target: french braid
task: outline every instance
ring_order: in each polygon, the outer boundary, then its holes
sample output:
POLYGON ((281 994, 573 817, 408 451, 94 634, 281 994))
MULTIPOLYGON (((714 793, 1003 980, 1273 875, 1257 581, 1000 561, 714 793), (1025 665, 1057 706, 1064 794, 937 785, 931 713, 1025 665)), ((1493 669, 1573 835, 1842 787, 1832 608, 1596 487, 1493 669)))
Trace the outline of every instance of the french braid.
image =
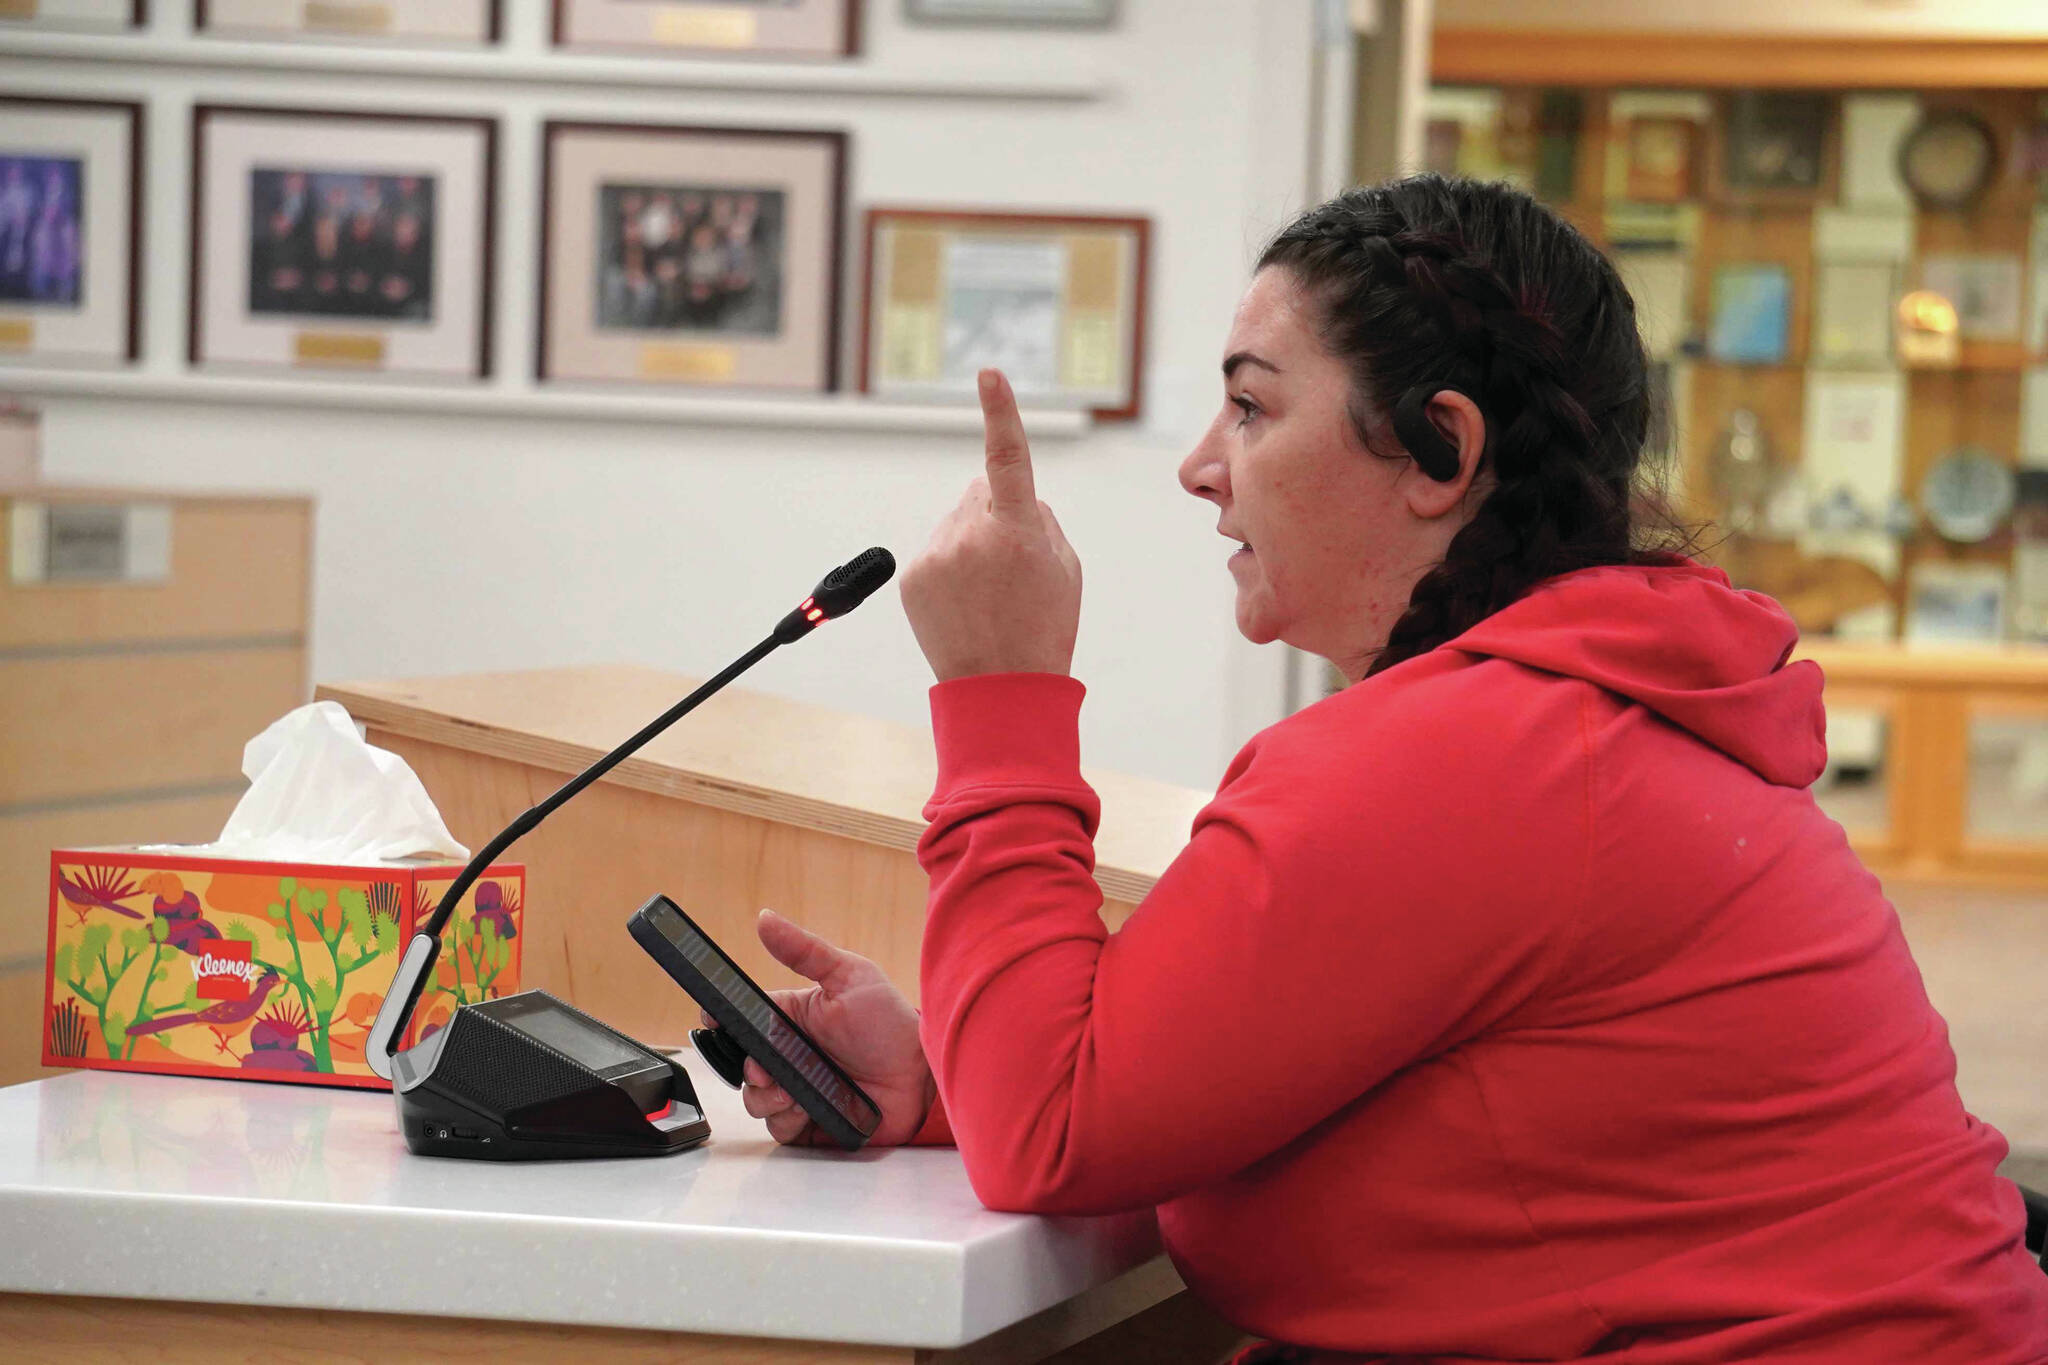
POLYGON ((1406 390, 1426 383, 1465 391, 1486 417, 1492 489, 1438 564, 1421 579, 1367 675, 1434 649, 1560 572, 1668 555, 1685 537, 1673 523, 1641 527, 1631 501, 1650 421, 1647 367, 1632 300, 1610 263, 1573 228, 1527 195, 1504 185, 1424 175, 1345 193, 1304 214, 1271 241, 1258 265, 1291 271, 1317 304, 1323 343, 1353 368, 1352 422, 1369 451, 1393 455, 1387 412, 1406 390))

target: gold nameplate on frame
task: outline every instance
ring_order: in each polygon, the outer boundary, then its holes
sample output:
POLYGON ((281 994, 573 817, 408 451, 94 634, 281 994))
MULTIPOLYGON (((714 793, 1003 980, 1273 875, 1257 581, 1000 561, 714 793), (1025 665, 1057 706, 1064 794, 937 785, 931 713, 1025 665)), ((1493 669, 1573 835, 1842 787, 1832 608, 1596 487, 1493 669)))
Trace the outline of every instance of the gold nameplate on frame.
POLYGON ((27 351, 33 349, 35 329, 33 320, 24 318, 0 319, 0 350, 15 351, 27 351))
POLYGON ((677 344, 649 344, 642 347, 639 356, 639 373, 642 378, 710 382, 730 381, 736 371, 736 356, 730 348, 677 344))
POLYGON ((395 24, 393 9, 389 4, 349 3, 345 0, 307 0, 303 11, 302 26, 308 29, 360 34, 390 32, 395 24))
POLYGON ((0 19, 21 20, 36 18, 39 8, 39 0, 0 0, 0 19))
POLYGON ((714 48, 746 48, 756 46, 758 39, 757 16, 749 10, 691 6, 658 10, 652 16, 652 35, 656 42, 669 45, 714 48))
POLYGON ((343 365, 369 367, 381 367, 386 361, 386 338, 373 334, 358 334, 303 332, 294 335, 293 363, 305 365, 343 365))

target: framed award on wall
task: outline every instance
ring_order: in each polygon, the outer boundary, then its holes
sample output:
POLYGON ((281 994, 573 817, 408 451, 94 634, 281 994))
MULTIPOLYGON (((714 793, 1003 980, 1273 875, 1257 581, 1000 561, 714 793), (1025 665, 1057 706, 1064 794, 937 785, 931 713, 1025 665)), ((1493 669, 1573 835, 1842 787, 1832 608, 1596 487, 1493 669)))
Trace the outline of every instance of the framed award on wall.
POLYGON ((839 281, 847 136, 843 132, 555 122, 545 128, 539 377, 543 381, 598 381, 678 388, 792 389, 819 392, 836 388, 839 281))
POLYGON ((124 30, 142 27, 146 18, 146 0, 0 0, 0 32, 17 26, 63 30, 124 30))
POLYGON ((553 0, 553 41, 561 47, 696 56, 724 55, 791 58, 834 58, 854 55, 859 49, 861 0, 727 0, 723 3, 693 3, 688 0, 553 0))
POLYGON ((118 364, 138 356, 137 301, 140 270, 142 108, 139 104, 0 96, 0 362, 118 364))
POLYGON ((283 39, 400 40, 477 44, 496 42, 499 35, 501 0, 196 0, 195 25, 200 32, 227 36, 283 39))
POLYGON ((942 209, 874 208, 866 216, 866 309, 862 329, 862 389, 885 398, 973 402, 979 369, 1002 368, 1022 402, 1089 409, 1101 420, 1133 420, 1140 409, 1149 224, 1146 218, 942 209))
POLYGON ((474 378, 488 375, 496 123, 482 118, 204 105, 194 110, 190 360, 197 367, 429 378, 474 378))

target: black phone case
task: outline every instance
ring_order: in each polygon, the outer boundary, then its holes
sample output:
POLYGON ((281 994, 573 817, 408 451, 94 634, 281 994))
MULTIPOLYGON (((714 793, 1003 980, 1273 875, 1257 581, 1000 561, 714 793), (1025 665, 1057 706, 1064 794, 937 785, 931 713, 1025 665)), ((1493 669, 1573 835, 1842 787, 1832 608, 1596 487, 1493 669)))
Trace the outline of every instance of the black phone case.
MULTIPOLYGON (((847 1151, 858 1150, 868 1138, 773 1047, 736 1008, 705 979, 695 966, 647 918, 655 901, 665 901, 671 910, 716 947, 715 941, 667 898, 658 896, 629 917, 628 930, 635 940, 719 1025, 720 1030, 748 1056, 754 1058, 828 1136, 847 1151)), ((726 958, 733 971, 760 993, 791 1030, 815 1050, 826 1066, 879 1116, 880 1109, 809 1036, 801 1030, 727 954, 726 958)), ((737 1083, 729 1072, 730 1054, 718 1058, 707 1052, 706 1059, 727 1083, 737 1083)))

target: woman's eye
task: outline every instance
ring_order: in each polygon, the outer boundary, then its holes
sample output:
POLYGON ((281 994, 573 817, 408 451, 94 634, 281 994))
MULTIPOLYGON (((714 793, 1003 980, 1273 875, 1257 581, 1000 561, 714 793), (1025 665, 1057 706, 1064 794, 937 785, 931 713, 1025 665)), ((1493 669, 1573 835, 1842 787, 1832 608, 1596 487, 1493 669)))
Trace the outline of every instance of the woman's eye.
POLYGON ((1257 405, 1247 398, 1238 396, 1232 396, 1229 401, 1241 411, 1242 415, 1236 426, 1241 427, 1249 423, 1258 411, 1257 405))

